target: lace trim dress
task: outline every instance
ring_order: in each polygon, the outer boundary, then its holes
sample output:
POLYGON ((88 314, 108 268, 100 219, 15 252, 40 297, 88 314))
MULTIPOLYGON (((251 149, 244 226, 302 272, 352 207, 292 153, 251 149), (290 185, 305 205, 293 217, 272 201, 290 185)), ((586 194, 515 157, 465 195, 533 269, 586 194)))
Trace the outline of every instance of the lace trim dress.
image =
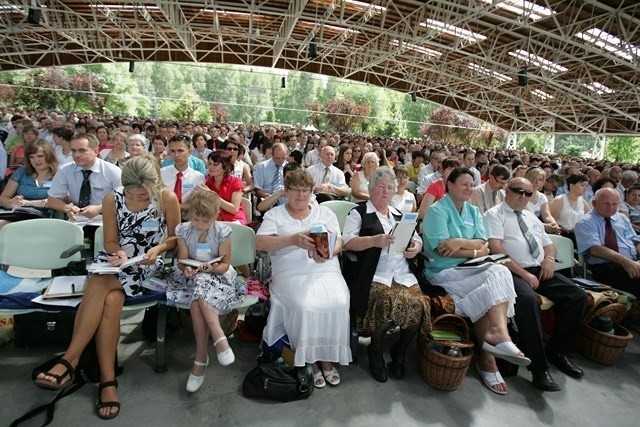
MULTIPOLYGON (((176 270, 169 280, 166 295, 168 301, 179 304, 185 304, 189 305, 194 301, 201 299, 213 308, 218 314, 224 314, 230 311, 234 305, 239 304, 244 299, 239 285, 237 287, 238 277, 234 268, 230 265, 228 270, 224 274, 199 273, 188 279, 181 271, 176 270)), ((199 243, 200 232, 189 222, 180 224, 176 228, 176 236, 187 244, 189 258, 199 261, 207 261, 219 256, 220 245, 231 238, 231 229, 227 224, 216 222, 209 228, 205 243, 199 243)))
MULTIPOLYGON (((166 221, 163 215, 158 213, 156 204, 152 201, 147 208, 138 212, 132 212, 126 207, 123 187, 119 187, 114 190, 114 197, 116 205, 116 217, 118 228, 119 244, 129 257, 133 257, 144 254, 150 249, 162 243, 167 229, 166 221)), ((141 283, 159 268, 163 267, 164 261, 158 256, 155 265, 134 265, 124 268, 122 272, 115 275, 123 287, 127 296, 134 296, 143 292, 141 283)), ((107 262, 106 256, 97 256, 96 262, 107 262)))

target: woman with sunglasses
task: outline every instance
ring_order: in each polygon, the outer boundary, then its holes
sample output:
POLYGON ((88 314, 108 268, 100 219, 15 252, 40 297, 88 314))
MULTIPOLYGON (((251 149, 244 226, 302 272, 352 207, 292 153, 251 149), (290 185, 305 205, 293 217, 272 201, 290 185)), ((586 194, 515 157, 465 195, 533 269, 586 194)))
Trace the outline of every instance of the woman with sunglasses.
POLYGON ((229 133, 224 148, 230 156, 230 160, 233 166, 232 175, 242 180, 243 184, 243 193, 251 192, 254 188, 254 184, 253 179, 249 165, 241 159, 243 158, 245 147, 239 143, 239 137, 234 133, 229 133))
POLYGON ((230 154, 224 151, 217 151, 210 153, 208 159, 208 175, 204 184, 197 188, 202 191, 212 191, 218 195, 220 199, 220 210, 217 220, 231 222, 236 222, 246 226, 246 215, 242 207, 241 202, 244 191, 244 186, 241 179, 232 175, 233 167, 230 154))
POLYGON ((482 351, 477 365, 477 369, 486 387, 496 394, 506 394, 507 386, 496 365, 495 357, 502 358, 521 366, 526 366, 531 363, 511 340, 507 327, 507 319, 515 314, 514 307, 516 296, 511 271, 503 265, 491 264, 469 269, 459 268, 460 264, 470 259, 490 254, 482 216, 478 208, 469 203, 474 187, 474 176, 470 169, 463 167, 457 167, 449 174, 446 184, 447 194, 427 211, 423 225, 424 253, 430 261, 425 268, 425 274, 433 284, 443 287, 454 299, 456 313, 470 318, 473 323, 478 342, 482 344, 482 351))

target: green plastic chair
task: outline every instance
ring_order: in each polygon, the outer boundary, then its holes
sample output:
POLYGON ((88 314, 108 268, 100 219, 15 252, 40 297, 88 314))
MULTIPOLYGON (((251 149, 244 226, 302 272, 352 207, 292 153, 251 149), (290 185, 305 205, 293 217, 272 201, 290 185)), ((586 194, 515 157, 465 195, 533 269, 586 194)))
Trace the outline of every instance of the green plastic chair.
POLYGON ((45 219, 35 219, 10 223, 0 229, 0 264, 8 266, 45 270, 61 269, 67 267, 70 262, 77 261, 82 261, 82 249, 84 248, 82 228, 67 221, 56 219, 47 218, 45 219), (74 254, 66 258, 62 258, 61 254, 73 248, 77 249, 74 254))
POLYGON ((406 185, 406 189, 410 192, 415 195, 417 190, 417 185, 416 183, 412 181, 408 181, 406 185))
POLYGON ((332 210, 336 215, 339 223, 340 231, 341 233, 344 227, 345 221, 348 213, 358 204, 347 201, 339 200, 331 200, 320 204, 332 210))
POLYGON ((254 230, 251 228, 237 223, 229 222, 223 222, 232 228, 231 240, 232 248, 231 265, 235 267, 243 265, 248 265, 252 266, 256 258, 256 236, 254 230))

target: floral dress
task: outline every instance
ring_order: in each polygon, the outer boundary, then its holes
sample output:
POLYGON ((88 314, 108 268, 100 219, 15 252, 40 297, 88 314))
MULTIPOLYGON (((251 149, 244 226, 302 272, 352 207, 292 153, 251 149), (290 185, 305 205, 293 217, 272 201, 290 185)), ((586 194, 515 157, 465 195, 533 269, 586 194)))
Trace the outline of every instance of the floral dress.
MULTIPOLYGON (((123 186, 114 190, 114 196, 116 204, 116 213, 118 228, 119 244, 130 258, 144 254, 150 249, 162 243, 167 229, 165 218, 157 210, 155 202, 151 202, 147 208, 138 212, 132 212, 126 207, 123 186)), ((159 268, 163 267, 164 261, 158 256, 155 265, 133 265, 125 268, 116 275, 128 296, 133 296, 141 293, 143 289, 141 283, 159 268)), ((107 262, 106 256, 101 255, 96 258, 96 262, 107 262)))
MULTIPOLYGON (((201 299, 211 306, 219 314, 224 314, 230 311, 233 306, 241 302, 243 298, 243 294, 241 290, 241 283, 234 268, 230 265, 228 270, 222 274, 214 274, 201 272, 190 278, 186 277, 179 269, 170 277, 166 294, 167 300, 176 303, 189 305, 194 301, 201 299)), ((205 243, 199 242, 200 231, 193 227, 190 222, 179 224, 176 228, 176 238, 183 240, 187 246, 189 258, 199 261, 207 261, 219 256, 219 248, 221 244, 231 238, 231 228, 227 225, 216 221, 208 231, 205 243)))

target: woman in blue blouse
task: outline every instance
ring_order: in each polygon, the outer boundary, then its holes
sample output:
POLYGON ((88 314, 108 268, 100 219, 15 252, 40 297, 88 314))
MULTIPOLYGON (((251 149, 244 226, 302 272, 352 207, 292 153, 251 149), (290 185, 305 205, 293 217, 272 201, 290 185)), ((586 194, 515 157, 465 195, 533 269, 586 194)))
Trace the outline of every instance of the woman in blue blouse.
MULTIPOLYGON (((34 143, 27 144, 25 148, 25 158, 29 160, 11 176, 4 190, 0 196, 0 206, 7 209, 12 209, 20 207, 33 207, 43 211, 44 216, 51 216, 51 210, 46 208, 47 194, 54 176, 58 169, 58 165, 54 151, 46 141, 39 140, 34 143)), ((6 223, 5 221, 0 221, 0 227, 6 223)))
POLYGON ((443 287, 454 299, 457 314, 469 317, 473 323, 478 342, 482 343, 482 351, 477 368, 487 388, 498 394, 506 394, 507 387, 497 368, 494 356, 505 359, 523 366, 529 365, 530 361, 511 341, 507 328, 507 318, 514 315, 514 303, 516 297, 511 272, 503 265, 489 264, 469 270, 456 267, 471 258, 489 255, 489 251, 482 217, 478 208, 467 202, 473 193, 474 174, 467 168, 459 167, 452 171, 446 182, 447 195, 432 206, 427 212, 423 226, 423 247, 426 255, 430 260, 425 269, 425 274, 433 284, 443 287))

